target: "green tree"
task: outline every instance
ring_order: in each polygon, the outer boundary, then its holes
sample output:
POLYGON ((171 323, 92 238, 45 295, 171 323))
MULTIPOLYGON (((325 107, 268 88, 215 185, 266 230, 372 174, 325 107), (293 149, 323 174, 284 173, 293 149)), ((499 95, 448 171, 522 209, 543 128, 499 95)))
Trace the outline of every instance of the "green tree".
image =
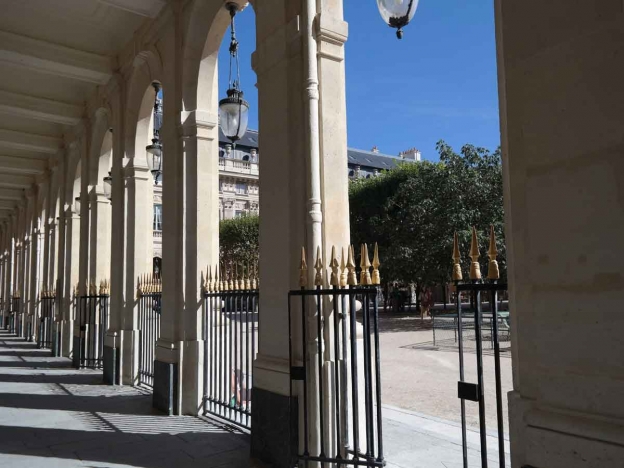
POLYGON ((259 217, 255 215, 221 221, 219 230, 220 240, 220 262, 227 265, 236 264, 247 266, 256 267, 258 262, 259 254, 259 217))
POLYGON ((459 154, 442 140, 436 145, 440 156, 440 162, 405 163, 393 170, 384 172, 378 177, 353 181, 350 185, 351 236, 354 244, 379 242, 384 281, 416 284, 421 287, 450 281, 453 232, 458 232, 462 246, 466 271, 468 263, 467 255, 472 225, 476 226, 479 233, 482 256, 483 272, 487 272, 487 248, 490 225, 494 225, 497 236, 501 272, 505 271, 505 256, 503 226, 503 199, 500 150, 491 153, 486 148, 465 145, 459 154))

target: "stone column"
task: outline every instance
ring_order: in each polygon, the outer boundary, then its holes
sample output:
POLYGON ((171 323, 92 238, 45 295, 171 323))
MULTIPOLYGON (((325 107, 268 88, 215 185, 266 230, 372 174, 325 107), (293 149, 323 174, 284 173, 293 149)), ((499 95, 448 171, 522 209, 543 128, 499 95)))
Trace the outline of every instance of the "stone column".
POLYGON ((153 178, 148 168, 140 163, 136 159, 130 161, 123 171, 124 177, 126 200, 124 217, 126 221, 125 260, 125 272, 126 276, 125 291, 126 302, 121 319, 120 339, 121 343, 120 355, 121 371, 121 383, 125 385, 134 385, 138 383, 138 305, 136 299, 136 282, 139 275, 151 272, 152 268, 152 253, 153 233, 152 229, 153 213, 153 178))
POLYGON ((89 262, 89 281, 99 287, 99 283, 104 280, 110 280, 111 218, 111 203, 106 196, 102 188, 98 186, 92 188, 89 196, 90 200, 90 217, 91 221, 90 225, 89 262))
POLYGON ((624 53, 624 8, 620 1, 586 2, 528 2, 521 0, 496 0, 496 14, 506 227, 507 263, 509 270, 514 390, 509 395, 509 416, 512 466, 560 468, 619 467, 624 459, 624 360, 622 299, 624 295, 624 86, 624 68, 618 58, 624 53), (557 27, 548 19, 557 16, 557 27))
POLYGON ((161 133, 164 145, 168 151, 163 159, 165 163, 163 189, 163 305, 161 317, 161 333, 156 350, 154 401, 156 407, 169 413, 182 414, 197 414, 200 410, 203 394, 203 356, 201 275, 208 265, 215 265, 218 260, 218 121, 216 115, 196 110, 187 116, 181 138, 177 134, 178 128, 167 121, 161 133), (182 158, 175 160, 175 154, 181 154, 182 158))
MULTIPOLYGON (((290 7, 285 16, 277 6, 270 16, 267 11, 258 12, 258 31, 270 30, 271 47, 260 32, 253 62, 258 79, 262 152, 271 156, 260 159, 260 259, 261 283, 259 327, 259 351, 254 367, 252 455, 280 467, 290 466, 297 442, 296 422, 291 420, 290 383, 287 296, 289 290, 298 288, 297 270, 302 246, 320 247, 326 259, 333 244, 340 248, 349 242, 349 218, 348 213, 344 55, 343 45, 347 36, 347 25, 342 20, 342 1, 330 2, 321 1, 312 11, 318 12, 314 18, 305 19, 304 2, 298 2, 300 9, 290 7), (303 54, 308 38, 315 42, 317 65, 316 75, 303 54), (318 100, 318 129, 308 123, 311 100, 318 100), (322 219, 320 244, 310 246, 318 221, 322 219), (312 199, 314 178, 321 183, 320 200, 312 199), (313 164, 308 161, 315 153, 310 146, 317 146, 320 160, 313 164), (306 31, 305 24, 313 24, 316 31, 306 31), (277 46, 277 36, 284 42, 277 46)), ((294 342, 295 349, 300 349, 300 343, 294 342)))
MULTIPOLYGON (((123 82, 120 82, 114 97, 113 102, 116 110, 113 114, 114 123, 112 162, 111 175, 112 179, 110 217, 111 228, 110 247, 110 284, 111 288, 109 326, 105 337, 103 363, 104 382, 108 384, 120 384, 120 333, 124 312, 126 293, 126 280, 128 276, 125 268, 126 222, 125 216, 126 202, 125 184, 123 175, 124 151, 124 124, 125 112, 123 104, 123 82)), ((135 298, 134 290, 129 298, 135 298)))
POLYGON ((65 311, 64 306, 65 300, 65 289, 66 285, 65 274, 66 246, 67 248, 66 233, 65 209, 66 187, 66 168, 68 155, 66 152, 59 162, 59 168, 56 174, 59 191, 59 196, 55 203, 58 204, 58 209, 50 210, 50 214, 51 222, 56 222, 57 228, 57 232, 56 239, 53 246, 50 246, 48 255, 55 259, 55 266, 53 270, 51 261, 50 263, 49 278, 56 281, 51 286, 55 288, 56 299, 55 304, 55 314, 53 330, 54 335, 53 344, 53 356, 59 356, 63 355, 63 327, 65 316, 65 311))
MULTIPOLYGON (((39 288, 38 289, 39 278, 40 242, 41 231, 37 224, 33 223, 33 226, 36 226, 31 232, 30 252, 28 261, 30 262, 29 269, 28 287, 29 291, 28 298, 28 311, 30 328, 28 337, 29 341, 33 341, 38 340, 38 336, 37 332, 39 320, 38 319, 38 302, 39 298, 38 294, 39 288)), ((33 212, 34 221, 36 221, 36 211, 33 212)))
MULTIPOLYGON (((74 295, 79 279, 80 226, 80 216, 74 210, 74 206, 69 206, 64 213, 64 230, 65 238, 63 280, 63 291, 60 305, 62 309, 61 342, 61 352, 63 356, 67 357, 78 358, 73 352, 74 348, 75 299, 74 295)), ((59 273, 62 271, 59 266, 59 273)))

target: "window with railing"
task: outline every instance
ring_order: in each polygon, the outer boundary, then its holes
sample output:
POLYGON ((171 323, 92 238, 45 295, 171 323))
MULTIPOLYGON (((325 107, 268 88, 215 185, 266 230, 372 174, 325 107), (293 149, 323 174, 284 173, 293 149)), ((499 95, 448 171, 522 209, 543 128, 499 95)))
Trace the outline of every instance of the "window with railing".
POLYGON ((246 194, 247 192, 247 184, 243 183, 236 183, 235 190, 237 194, 246 194))
POLYGON ((156 231, 162 231, 162 204, 154 204, 153 230, 156 231))

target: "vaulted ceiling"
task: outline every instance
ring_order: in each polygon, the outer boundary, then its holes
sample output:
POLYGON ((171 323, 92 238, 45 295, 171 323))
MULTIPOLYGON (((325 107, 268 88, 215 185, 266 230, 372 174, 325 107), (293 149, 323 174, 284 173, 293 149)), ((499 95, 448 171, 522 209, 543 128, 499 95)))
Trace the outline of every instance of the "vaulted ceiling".
POLYGON ((107 83, 118 68, 118 54, 145 20, 156 17, 166 4, 167 0, 0 0, 0 118, 0 220, 6 218, 27 190, 62 153, 73 127, 78 125, 86 114, 86 101, 97 91, 97 87, 107 83))

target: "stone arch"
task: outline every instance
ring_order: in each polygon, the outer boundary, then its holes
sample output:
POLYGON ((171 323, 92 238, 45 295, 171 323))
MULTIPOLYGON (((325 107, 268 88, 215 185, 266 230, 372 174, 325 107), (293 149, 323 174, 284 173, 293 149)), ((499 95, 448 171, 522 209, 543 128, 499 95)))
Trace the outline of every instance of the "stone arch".
POLYGON ((101 186, 103 178, 107 175, 110 170, 112 162, 112 154, 113 142, 111 130, 111 110, 103 107, 98 109, 95 113, 93 128, 91 138, 91 146, 89 158, 89 178, 88 182, 90 186, 101 186))
MULTIPOLYGON (((190 6, 187 18, 186 35, 183 64, 183 110, 190 111, 201 109, 202 111, 215 112, 217 108, 219 98, 218 91, 218 85, 217 66, 219 49, 230 22, 230 17, 222 2, 207 2, 200 0, 194 0, 190 6)), ((242 10, 246 5, 248 0, 233 0, 242 10)), ((257 2, 249 1, 252 7, 257 2)))
MULTIPOLYGON (((145 167, 147 166, 144 149, 137 146, 137 142, 151 141, 152 112, 154 103, 154 91, 151 85, 155 82, 163 82, 163 67, 161 58, 156 48, 138 53, 134 61, 132 74, 129 82, 126 106, 125 127, 125 160, 132 159, 134 165, 145 167)), ((162 96, 165 98, 165 91, 162 96)))
POLYGON ((80 195, 81 167, 80 152, 77 144, 72 144, 70 148, 65 180, 64 209, 66 209, 73 206, 75 198, 80 195))

